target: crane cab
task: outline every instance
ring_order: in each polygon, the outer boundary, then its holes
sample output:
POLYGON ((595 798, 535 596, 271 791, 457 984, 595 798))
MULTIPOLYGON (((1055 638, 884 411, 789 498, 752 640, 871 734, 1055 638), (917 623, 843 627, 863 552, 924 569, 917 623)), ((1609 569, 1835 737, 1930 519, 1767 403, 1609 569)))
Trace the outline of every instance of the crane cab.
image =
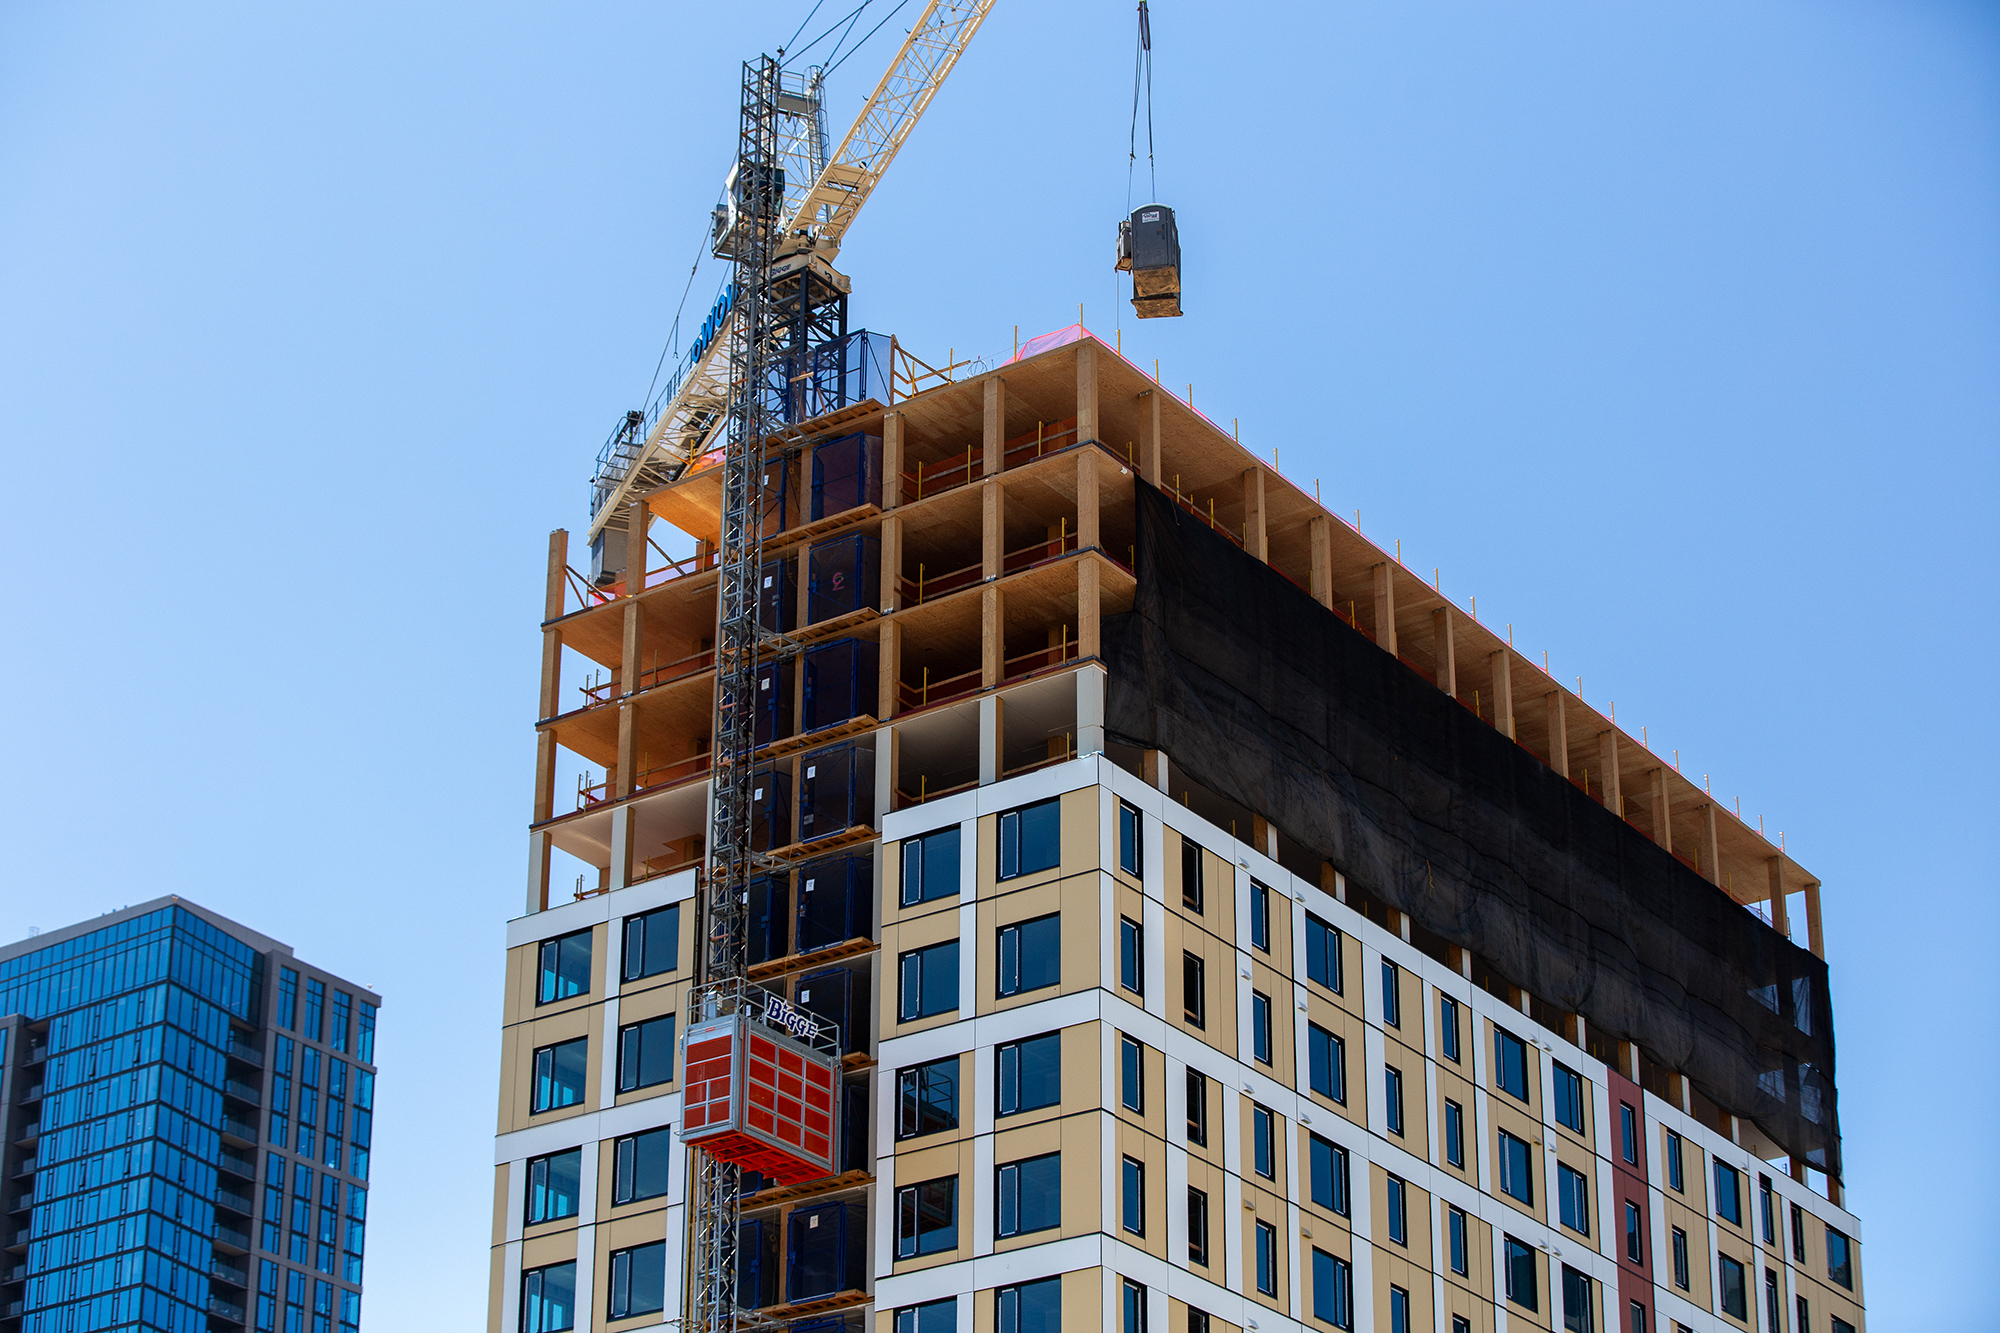
POLYGON ((1173 210, 1163 205, 1149 204, 1133 212, 1130 218, 1120 223, 1117 270, 1131 272, 1133 287, 1132 303, 1139 318, 1178 317, 1183 313, 1180 306, 1180 248, 1173 210))

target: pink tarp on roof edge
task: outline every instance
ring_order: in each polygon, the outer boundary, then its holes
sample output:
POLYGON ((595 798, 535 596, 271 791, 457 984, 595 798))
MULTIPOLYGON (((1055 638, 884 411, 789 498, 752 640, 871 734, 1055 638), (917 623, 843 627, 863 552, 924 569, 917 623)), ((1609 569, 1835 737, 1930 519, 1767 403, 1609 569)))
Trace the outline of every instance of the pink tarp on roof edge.
POLYGON ((1078 341, 1085 337, 1095 337, 1080 323, 1076 323, 1046 334, 1040 335, 1022 344, 1008 364, 1023 361, 1046 351, 1078 341))

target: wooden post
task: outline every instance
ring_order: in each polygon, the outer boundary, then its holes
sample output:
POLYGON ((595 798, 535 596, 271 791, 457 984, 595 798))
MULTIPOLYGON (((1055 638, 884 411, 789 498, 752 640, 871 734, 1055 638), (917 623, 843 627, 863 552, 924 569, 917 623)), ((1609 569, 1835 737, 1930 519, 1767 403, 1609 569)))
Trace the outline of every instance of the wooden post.
POLYGON ((541 720, 555 717, 560 710, 561 631, 546 629, 544 637, 537 719, 541 720))
POLYGON ((1701 841, 1699 845, 1702 873, 1711 883, 1721 886, 1722 878, 1719 863, 1719 848, 1716 809, 1710 802, 1702 807, 1702 818, 1701 841))
POLYGON ((1434 610, 1432 614, 1434 663, 1437 685, 1446 694, 1455 698, 1457 694, 1455 662, 1455 626, 1451 607, 1447 605, 1434 610))
POLYGON ((990 478, 983 484, 982 507, 982 579, 989 582, 1000 578, 1004 570, 1004 494, 1001 482, 996 478, 990 478))
POLYGON ((1386 561, 1374 566, 1374 631, 1377 644, 1392 655, 1397 654, 1397 645, 1392 564, 1386 561))
POLYGON ((882 620, 880 624, 878 663, 878 696, 876 716, 879 721, 888 721, 897 710, 901 669, 901 623, 895 620, 882 620))
POLYGON ((1077 343, 1077 439, 1079 443, 1097 441, 1099 437, 1098 400, 1097 344, 1093 338, 1085 337, 1077 343))
POLYGON ((982 688, 992 688, 1000 682, 1004 668, 1004 625, 1000 590, 992 583, 982 589, 982 651, 981 680, 982 688))
POLYGON ((1671 814, 1669 790, 1665 766, 1653 768, 1650 774, 1651 815, 1654 840, 1665 850, 1672 852, 1671 814))
POLYGON ((1619 773, 1617 734, 1615 729, 1608 729, 1600 734, 1600 762, 1601 788, 1605 807, 1623 818, 1623 809, 1619 773))
POLYGON ((1511 684, 1511 659, 1508 650, 1503 648, 1490 655, 1491 685, 1494 698, 1494 724, 1496 729, 1511 739, 1515 737, 1515 730, 1511 684))
POLYGON ((647 503, 643 500, 635 500, 627 506, 627 555, 624 587, 626 597, 635 597, 645 590, 649 551, 648 538, 650 515, 647 503))
POLYGON ((811 545, 800 548, 796 557, 797 567, 795 572, 796 584, 796 625, 801 628, 812 622, 812 608, 810 604, 811 580, 811 545))
POLYGON ((901 591, 903 560, 902 547, 903 519, 892 514, 882 520, 880 548, 881 567, 880 574, 881 608, 886 614, 902 608, 901 591))
POLYGON ((553 789, 557 757, 557 741, 554 731, 544 730, 537 733, 534 802, 531 820, 539 825, 553 817, 553 789))
POLYGON ((1243 541, 1245 551, 1261 561, 1268 562, 1267 528, 1266 524, 1264 475, 1261 467, 1252 467, 1242 474, 1244 505, 1245 511, 1243 541))
POLYGON ((1145 781, 1157 790, 1171 795, 1170 774, 1170 761, 1166 752, 1157 750, 1145 750, 1142 757, 1142 770, 1145 781))
POLYGON ((993 476, 1002 470, 1005 435, 1004 426, 1004 382, 998 375, 990 375, 983 384, 982 428, 983 460, 982 475, 993 476))
POLYGON ((1548 740, 1550 765, 1560 775, 1567 778, 1570 774, 1566 728, 1566 716, 1565 695, 1558 689, 1546 695, 1546 705, 1549 736, 1548 740))
MULTIPOLYGON (((628 599, 625 608, 621 650, 620 675, 620 694, 630 696, 638 691, 641 668, 642 638, 641 609, 636 601, 628 599)), ((633 567, 628 557, 628 571, 633 567)))
POLYGON ((1076 500, 1077 508, 1076 528, 1078 550, 1090 550, 1100 545, 1100 494, 1097 450, 1077 450, 1076 500))
POLYGON ((1327 516, 1319 513, 1308 522, 1311 547, 1311 567, 1309 577, 1310 593, 1321 605, 1332 608, 1332 582, 1330 528, 1327 516))
POLYGON ((563 616, 566 599, 567 530, 557 529, 550 533, 547 563, 545 599, 545 622, 554 620, 563 616))
POLYGON ((1789 923, 1783 878, 1783 857, 1774 856, 1767 859, 1769 906, 1772 926, 1781 934, 1790 937, 1789 923))
POLYGON ((1820 883, 1809 880, 1804 890, 1808 932, 1808 946, 1813 955, 1825 959, 1820 893, 1820 883))
POLYGON ((609 775, 610 789, 607 795, 614 799, 621 799, 630 795, 633 788, 636 714, 636 705, 630 702, 619 704, 617 746, 617 760, 614 773, 609 775))
POLYGON ((1142 456, 1142 475, 1145 481, 1157 488, 1162 485, 1161 434, 1161 394, 1155 389, 1148 389, 1140 395, 1148 401, 1148 421, 1147 436, 1142 456))
POLYGON ((1078 573, 1077 603, 1078 609, 1078 656, 1084 658, 1098 657, 1101 653, 1100 624, 1100 568, 1096 558, 1086 557, 1076 562, 1078 573))
POLYGON ((901 503, 901 486, 904 467, 904 417, 901 412, 886 412, 883 423, 882 488, 882 509, 891 511, 901 503))

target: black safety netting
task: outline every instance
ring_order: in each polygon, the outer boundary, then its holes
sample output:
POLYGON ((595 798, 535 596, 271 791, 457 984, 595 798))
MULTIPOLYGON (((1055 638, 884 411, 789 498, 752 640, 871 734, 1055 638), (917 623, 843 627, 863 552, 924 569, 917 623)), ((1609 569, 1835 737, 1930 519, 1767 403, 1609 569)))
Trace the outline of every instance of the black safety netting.
POLYGON ((1107 731, 1117 742, 1164 751, 1193 782, 1256 812, 1361 887, 1542 999, 1582 1016, 1590 1031, 1637 1043, 1725 1110, 1756 1123, 1780 1148, 1839 1176, 1832 1020, 1825 963, 1779 934, 1707 880, 1266 566, 1143 483, 1137 485, 1135 610, 1106 619, 1107 731))

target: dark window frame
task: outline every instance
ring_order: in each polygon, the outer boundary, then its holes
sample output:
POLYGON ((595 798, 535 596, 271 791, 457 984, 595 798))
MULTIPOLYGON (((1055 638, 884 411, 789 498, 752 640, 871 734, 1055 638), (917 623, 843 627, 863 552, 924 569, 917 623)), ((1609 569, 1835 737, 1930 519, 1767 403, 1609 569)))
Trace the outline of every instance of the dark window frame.
POLYGON ((623 924, 624 946, 620 969, 622 981, 629 983, 679 970, 680 903, 676 902, 625 917, 623 924), (665 922, 665 938, 670 942, 668 956, 663 965, 648 969, 648 958, 654 951, 655 923, 665 922))
POLYGON ((1118 812, 1118 853, 1120 869, 1133 877, 1143 879, 1143 815, 1139 808, 1122 799, 1117 800, 1118 812))
POLYGON ((961 880, 962 828, 958 824, 905 838, 901 845, 901 869, 899 895, 901 905, 908 907, 962 894, 961 880), (945 864, 951 865, 947 886, 934 887, 932 882, 945 864), (949 856, 943 849, 949 842, 949 856))
POLYGON ((1010 998, 1061 985, 1061 928, 1059 911, 1001 925, 996 929, 996 976, 997 998, 1010 998), (1030 958, 1035 971, 1029 974, 1030 958))
POLYGON ((1144 999, 1144 984, 1145 956, 1143 923, 1121 915, 1119 919, 1120 944, 1119 967, 1119 984, 1121 988, 1144 999))
POLYGON ((960 941, 954 938, 899 953, 897 963, 898 996, 897 1001, 897 1022, 902 1023, 916 1022, 960 1011, 960 941), (934 968, 951 978, 949 1007, 930 1009, 925 1007, 931 985, 930 973, 934 968), (913 967, 916 985, 911 984, 913 967), (944 961, 949 950, 949 965, 944 961))
POLYGON ((1062 1227, 1060 1151, 999 1164, 995 1169, 995 1237, 1003 1240, 1062 1227), (1035 1210, 1030 1217, 1023 1201, 1031 1201, 1035 1210))
POLYGON ((1060 1105, 1062 1096, 1061 1062, 1062 1058, 1061 1031, 1057 1030, 998 1044, 995 1048, 995 1096, 996 1118, 1026 1113, 1060 1105), (1048 1101, 1022 1104, 1021 1058, 1030 1046, 1035 1047, 1038 1059, 1042 1045, 1053 1042, 1055 1053, 1053 1064, 1053 1094, 1048 1101), (1007 1104, 1010 1089, 1013 1095, 1013 1105, 1007 1104))
POLYGON ((670 1126, 662 1126, 615 1138, 613 1143, 614 1173, 612 1203, 616 1206, 666 1196, 671 1190, 672 1165, 676 1150, 670 1126), (641 1192, 640 1150, 642 1139, 649 1149, 656 1141, 663 1149, 664 1159, 660 1166, 657 1188, 641 1192))
POLYGON ((902 1067, 897 1072, 898 1105, 895 1139, 901 1141, 958 1129, 961 1116, 959 1100, 961 1055, 953 1055, 915 1065, 902 1067), (949 1085, 950 1108, 948 1124, 928 1124, 927 1120, 937 1114, 930 1109, 938 1103, 932 1094, 933 1080, 940 1078, 949 1085), (941 1073, 948 1064, 948 1075, 941 1073))
POLYGON ((618 1027, 616 1089, 619 1094, 667 1085, 675 1081, 676 1022, 674 1013, 667 1013, 618 1027), (661 1077, 647 1078, 647 1068, 656 1057, 649 1038, 663 1029, 666 1035, 665 1068, 661 1077), (638 1049, 635 1060, 633 1049, 635 1043, 638 1049))
POLYGON ((1061 854, 1061 797, 1054 797, 1000 813, 997 820, 997 879, 1004 881, 1060 867, 1061 854), (1047 833, 1040 825, 1050 810, 1054 816, 1052 846, 1045 847, 1039 841, 1029 842, 1029 838, 1039 839, 1047 833), (1044 859, 1052 850, 1054 859, 1044 859))
POLYGON ((957 1249, 959 1232, 958 1217, 959 1191, 957 1174, 899 1185, 896 1191, 895 1256, 898 1261, 926 1256, 957 1249), (926 1217, 935 1218, 940 1206, 936 1195, 943 1195, 951 1220, 941 1223, 933 1221, 926 1227, 926 1217))
POLYGON ((537 976, 536 1003, 539 1007, 590 994, 594 946, 594 926, 541 940, 537 955, 537 976), (563 985, 574 982, 570 974, 574 952, 570 947, 581 941, 582 980, 574 990, 562 990, 563 985))

